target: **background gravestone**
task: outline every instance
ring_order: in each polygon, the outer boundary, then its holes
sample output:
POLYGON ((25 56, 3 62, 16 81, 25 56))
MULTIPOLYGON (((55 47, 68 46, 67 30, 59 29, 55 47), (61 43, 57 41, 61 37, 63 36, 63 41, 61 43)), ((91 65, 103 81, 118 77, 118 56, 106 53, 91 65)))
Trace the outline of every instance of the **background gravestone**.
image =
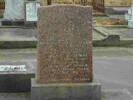
POLYGON ((32 79, 31 98, 31 100, 100 100, 101 98, 101 89, 100 84, 95 83, 91 80, 93 80, 92 69, 92 7, 88 6, 70 5, 54 5, 50 6, 42 7, 38 8, 38 58, 37 75, 36 79, 32 79))
POLYGON ((38 18, 39 16, 38 25, 38 75, 38 81, 39 83, 60 82, 85 82, 92 81, 92 8, 90 7, 69 6, 65 5, 67 6, 57 6, 40 8, 38 11, 38 18))
POLYGON ((5 6, 4 19, 9 20, 14 20, 12 21, 17 20, 24 20, 24 7, 23 6, 24 0, 5 0, 5 6))
POLYGON ((38 21, 37 20, 37 10, 41 5, 41 3, 33 1, 29 1, 25 3, 25 21, 34 22, 38 21))
POLYGON ((0 60, 0 93, 7 92, 30 92, 31 90, 31 78, 34 78, 35 77, 34 66, 33 67, 30 63, 23 61, 25 62, 16 61, 15 63, 14 61, 2 62, 0 60), (23 69, 18 69, 18 68, 22 68, 23 69), (12 68, 14 67, 16 66, 16 68, 12 68))

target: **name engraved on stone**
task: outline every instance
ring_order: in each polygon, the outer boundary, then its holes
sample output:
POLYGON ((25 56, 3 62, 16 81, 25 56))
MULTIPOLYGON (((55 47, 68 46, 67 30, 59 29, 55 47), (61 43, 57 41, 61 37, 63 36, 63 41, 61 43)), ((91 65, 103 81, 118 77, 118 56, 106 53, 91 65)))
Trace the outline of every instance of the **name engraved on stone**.
POLYGON ((26 70, 26 65, 0 65, 0 71, 2 72, 6 71, 4 72, 25 72, 26 70))

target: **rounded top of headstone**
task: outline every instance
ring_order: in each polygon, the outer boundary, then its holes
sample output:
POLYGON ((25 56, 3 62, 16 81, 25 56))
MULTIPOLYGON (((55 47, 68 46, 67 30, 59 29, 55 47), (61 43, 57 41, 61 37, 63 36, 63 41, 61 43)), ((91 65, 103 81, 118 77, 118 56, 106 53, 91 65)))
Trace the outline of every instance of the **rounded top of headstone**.
MULTIPOLYGON (((65 8, 66 10, 71 10, 72 12, 77 12, 78 10, 80 10, 80 12, 85 12, 88 13, 88 12, 91 12, 91 13, 88 14, 92 14, 92 6, 82 6, 82 5, 75 5, 75 4, 54 4, 54 5, 49 5, 49 6, 42 6, 38 8, 38 13, 40 12, 40 13, 44 13, 46 11, 47 13, 49 13, 49 11, 51 11, 50 9, 52 9, 52 12, 56 12, 56 11, 63 11, 65 8), (60 8, 61 8, 61 9, 60 8), (60 10, 59 9, 60 9, 60 10)), ((38 14, 39 15, 39 14, 38 14)))
POLYGON ((89 5, 86 6, 73 4, 55 4, 47 6, 42 6, 38 8, 44 8, 57 7, 79 7, 88 8, 92 8, 92 6, 87 6, 89 5))
POLYGON ((53 5, 44 7, 40 7, 38 10, 38 47, 37 45, 38 51, 38 57, 37 78, 37 82, 40 83, 70 83, 91 82, 93 78, 92 67, 92 7, 90 6, 84 6, 68 4, 61 4, 57 5, 53 5))

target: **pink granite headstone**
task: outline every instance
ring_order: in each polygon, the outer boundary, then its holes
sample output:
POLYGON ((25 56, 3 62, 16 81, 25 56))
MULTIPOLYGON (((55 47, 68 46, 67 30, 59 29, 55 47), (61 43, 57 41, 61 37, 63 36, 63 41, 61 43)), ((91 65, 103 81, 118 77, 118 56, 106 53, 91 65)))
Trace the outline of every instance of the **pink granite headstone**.
POLYGON ((37 82, 40 83, 74 83, 80 82, 78 83, 85 82, 91 82, 93 78, 92 71, 92 7, 88 6, 70 5, 51 5, 53 6, 40 7, 38 10, 38 57, 37 78, 37 82))

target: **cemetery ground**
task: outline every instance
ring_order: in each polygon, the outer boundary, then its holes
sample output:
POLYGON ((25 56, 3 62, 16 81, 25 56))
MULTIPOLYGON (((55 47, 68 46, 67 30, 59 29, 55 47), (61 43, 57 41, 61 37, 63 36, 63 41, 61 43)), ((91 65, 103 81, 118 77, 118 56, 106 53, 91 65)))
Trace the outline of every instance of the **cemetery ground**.
MULTIPOLYGON (((133 77, 132 79, 133 73, 132 74, 133 67, 132 69, 133 61, 133 49, 132 45, 133 41, 133 29, 131 29, 127 28, 126 22, 124 22, 122 16, 121 18, 117 18, 117 16, 111 16, 114 18, 109 18, 105 16, 104 17, 100 17, 100 20, 104 20, 100 22, 99 21, 99 17, 95 17, 94 19, 93 38, 93 58, 94 80, 95 80, 101 83, 102 87, 102 100, 133 100, 133 77)), ((26 27, 12 26, 14 27, 8 26, 1 26, 0 29, 0 62, 10 62, 15 61, 28 63, 35 67, 37 66, 37 51, 36 47, 37 41, 37 29, 34 27, 26 27)), ((0 93, 0 100, 30 100, 30 93, 28 92, 26 93, 0 93)))
MULTIPOLYGON (((98 26, 94 27, 93 32, 93 45, 97 47, 102 46, 106 47, 111 46, 129 47, 132 47, 133 37, 133 33, 132 35, 133 29, 126 28, 128 27, 124 25, 120 26, 113 26, 107 25, 105 26, 98 26)), ((37 29, 35 28, 19 27, 18 26, 10 27, 1 26, 0 31, 0 47, 3 48, 23 48, 32 47, 36 47, 37 41, 37 29)))
MULTIPOLYGON (((94 75, 94 79, 98 81, 102 84, 102 92, 103 100, 133 100, 133 77, 132 79, 133 73, 132 74, 133 66, 132 68, 133 62, 133 48, 117 47, 94 47, 93 50, 93 57, 94 75)), ((34 48, 28 48, 26 49, 0 49, 0 56, 1 62, 12 62, 10 61, 26 62, 31 64, 34 66, 36 66, 37 58, 36 60, 37 54, 37 50, 34 48)), ((0 99, 3 100, 29 100, 30 93, 0 93, 0 99)))
MULTIPOLYGON (((93 32, 93 43, 94 45, 93 50, 93 54, 94 78, 102 84, 102 99, 105 100, 133 100, 133 84, 132 73, 133 67, 132 69, 133 61, 133 50, 132 45, 133 33, 132 35, 133 29, 130 29, 125 26, 114 27, 111 25, 107 26, 107 24, 105 28, 105 26, 100 26, 94 27, 93 32), (116 35, 120 35, 120 40, 115 40, 116 45, 112 40, 104 40, 109 37, 110 34, 116 35), (105 44, 108 42, 110 44, 105 44)), ((0 36, 1 34, 0 41, 0 48, 1 46, 0 53, 0 62, 13 62, 11 61, 26 62, 31 64, 36 67, 37 57, 37 51, 36 47, 37 35, 36 36, 37 31, 36 28, 32 28, 20 27, 17 26, 13 27, 9 27, 1 26, 0 31, 0 36), (11 49, 6 49, 8 48, 13 48, 11 49), (27 47, 31 47, 32 48, 27 48, 27 47)), ((0 98, 3 100, 30 100, 30 93, 28 92, 26 93, 0 93, 0 98)))
MULTIPOLYGON (((95 12, 94 11, 93 24, 93 45, 97 47, 102 46, 117 46, 124 47, 128 46, 132 47, 133 37, 133 33, 132 35, 133 29, 128 28, 127 23, 128 22, 124 20, 124 16, 122 15, 107 15, 103 13, 95 12)), ((34 27, 17 26, 0 26, 0 47, 3 48, 19 48, 32 47, 36 47, 37 41, 37 29, 34 27), (9 40, 10 42, 10 43, 8 42, 9 40)), ((1 22, 0 24, 1 25, 1 22)))
MULTIPOLYGON (((93 50, 93 54, 94 78, 102 84, 102 100, 133 100, 133 80, 132 76, 133 76, 132 72, 133 68, 132 69, 133 61, 133 50, 132 46, 133 40, 133 29, 129 29, 126 25, 111 25, 113 21, 106 23, 107 21, 106 22, 105 20, 105 25, 100 25, 98 18, 99 20, 98 16, 97 18, 96 25, 93 30, 93 46, 94 44, 93 50), (120 41, 119 38, 112 38, 111 41, 108 37, 111 35, 120 36, 120 41)), ((11 27, 7 26, 1 26, 0 29, 0 62, 10 62, 14 61, 23 62, 27 62, 33 65, 34 66, 36 66, 37 59, 37 52, 36 48, 37 40, 37 29, 33 27, 23 27, 15 26, 11 27), (12 48, 13 49, 8 49, 8 48, 12 48)), ((30 93, 28 92, 26 93, 0 93, 0 99, 3 100, 30 100, 30 93)), ((116 19, 118 20, 113 23, 118 23, 120 19, 116 19)), ((108 17, 102 17, 103 19, 108 17)))

